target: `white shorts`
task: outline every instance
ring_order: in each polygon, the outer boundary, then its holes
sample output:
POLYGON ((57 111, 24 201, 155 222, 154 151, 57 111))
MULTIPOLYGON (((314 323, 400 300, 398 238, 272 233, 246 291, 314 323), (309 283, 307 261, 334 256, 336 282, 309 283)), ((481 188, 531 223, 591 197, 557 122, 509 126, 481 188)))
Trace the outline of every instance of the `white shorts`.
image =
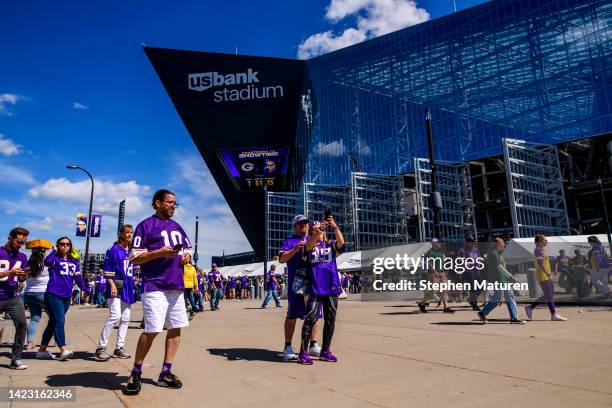
POLYGON ((184 292, 179 290, 170 290, 168 291, 161 291, 145 292, 142 296, 143 313, 145 329, 144 333, 162 333, 165 322, 168 329, 173 329, 185 327, 189 326, 184 298, 184 292))

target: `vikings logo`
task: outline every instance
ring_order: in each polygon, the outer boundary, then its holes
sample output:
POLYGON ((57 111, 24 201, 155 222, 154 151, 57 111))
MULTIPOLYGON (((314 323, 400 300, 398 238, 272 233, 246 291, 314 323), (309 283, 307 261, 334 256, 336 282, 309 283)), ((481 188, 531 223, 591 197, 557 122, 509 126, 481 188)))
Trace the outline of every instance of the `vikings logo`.
POLYGON ((276 166, 275 162, 268 159, 266 159, 266 161, 265 170, 269 173, 273 173, 275 170, 276 166))

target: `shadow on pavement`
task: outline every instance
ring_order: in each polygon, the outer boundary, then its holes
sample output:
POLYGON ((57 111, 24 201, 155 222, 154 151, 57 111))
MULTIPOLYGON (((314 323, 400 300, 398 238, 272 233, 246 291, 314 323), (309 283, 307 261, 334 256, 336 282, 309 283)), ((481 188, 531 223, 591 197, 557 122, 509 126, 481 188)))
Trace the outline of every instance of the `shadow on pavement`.
POLYGON ((128 378, 126 375, 118 376, 118 373, 114 372, 76 372, 78 373, 64 374, 59 374, 48 376, 45 382, 48 386, 57 387, 77 386, 89 388, 95 388, 109 390, 118 390, 122 388, 122 384, 126 383, 128 378))
POLYGON ((416 310, 418 311, 399 312, 392 312, 378 313, 381 315, 419 315, 421 314, 420 311, 416 310))
POLYGON ((238 348, 220 349, 212 348, 207 350, 213 355, 226 357, 229 360, 265 361, 274 362, 282 361, 281 352, 264 349, 244 348, 238 348))

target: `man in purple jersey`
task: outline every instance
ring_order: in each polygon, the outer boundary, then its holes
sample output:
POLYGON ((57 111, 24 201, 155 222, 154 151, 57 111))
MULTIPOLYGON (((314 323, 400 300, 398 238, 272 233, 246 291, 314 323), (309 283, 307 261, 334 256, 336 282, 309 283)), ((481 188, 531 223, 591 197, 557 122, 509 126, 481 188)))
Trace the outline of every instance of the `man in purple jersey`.
POLYGON ((275 302, 277 308, 282 307, 280 300, 277 293, 277 290, 280 286, 275 272, 276 268, 276 265, 272 264, 269 271, 267 275, 266 290, 266 295, 263 302, 261 306, 262 309, 266 309, 267 305, 271 298, 273 298, 275 302))
MULTIPOLYGON (((279 253, 279 263, 287 263, 287 291, 288 309, 284 325, 285 345, 283 353, 284 361, 297 360, 297 356, 291 344, 296 324, 296 319, 304 319, 306 307, 305 303, 304 296, 296 294, 293 290, 293 283, 295 271, 299 268, 304 268, 305 266, 301 256, 302 250, 307 238, 308 232, 308 219, 303 215, 298 215, 294 217, 293 225, 295 234, 284 241, 281 245, 279 253)), ((318 357, 321 349, 317 344, 318 323, 315 323, 311 336, 311 346, 308 354, 318 357)))
POLYGON ((119 240, 107 251, 104 263, 104 270, 107 286, 107 293, 109 309, 109 315, 100 335, 98 346, 94 357, 100 361, 107 361, 111 356, 105 351, 111 333, 115 325, 119 323, 115 350, 113 354, 115 358, 127 359, 131 357, 124 347, 131 314, 131 305, 135 302, 134 295, 134 286, 133 267, 129 262, 129 248, 133 235, 133 227, 128 224, 121 226, 119 240))
POLYGON ((22 370, 28 368, 21 359, 21 356, 26 338, 27 330, 27 324, 25 310, 23 303, 18 295, 18 284, 27 278, 27 271, 23 269, 27 267, 27 256, 19 251, 21 247, 25 244, 29 233, 26 229, 18 227, 11 230, 6 244, 0 248, 0 313, 9 313, 15 327, 15 333, 14 342, 11 351, 11 362, 9 368, 12 369, 22 370))
POLYGON ((163 188, 155 193, 152 200, 152 205, 155 210, 155 214, 141 222, 136 228, 132 244, 132 254, 130 262, 141 267, 141 275, 144 281, 144 292, 142 296, 143 314, 145 328, 138 341, 133 369, 124 390, 127 395, 137 395, 141 389, 141 375, 143 362, 156 336, 163 331, 165 322, 168 328, 165 344, 165 353, 163 367, 156 385, 176 389, 182 387, 182 382, 170 371, 180 342, 181 327, 188 327, 187 314, 183 296, 184 292, 183 265, 191 260, 191 245, 185 232, 181 226, 171 219, 177 206, 175 194, 163 188))
POLYGON ((211 293, 210 303, 211 311, 215 311, 219 309, 219 305, 223 292, 223 283, 221 278, 221 274, 217 268, 217 265, 213 262, 211 270, 208 275, 208 281, 211 293))

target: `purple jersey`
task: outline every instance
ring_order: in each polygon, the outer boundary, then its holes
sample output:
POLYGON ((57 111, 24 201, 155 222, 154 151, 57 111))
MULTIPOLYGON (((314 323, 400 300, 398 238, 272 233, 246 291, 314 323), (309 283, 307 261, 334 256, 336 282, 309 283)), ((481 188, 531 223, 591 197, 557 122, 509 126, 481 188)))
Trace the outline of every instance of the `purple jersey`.
POLYGON ((229 282, 229 288, 231 289, 235 289, 236 287, 236 279, 234 277, 230 277, 229 282))
POLYGON ((599 243, 595 243, 592 247, 588 254, 588 257, 590 261, 591 267, 595 269, 595 268, 606 269, 610 267, 610 263, 609 258, 604 248, 603 249, 603 244, 599 243))
POLYGON ((184 249, 172 258, 157 258, 141 265, 141 275, 144 281, 144 292, 175 290, 184 290, 183 269, 181 259, 184 252, 190 252, 191 245, 186 234, 180 225, 171 219, 164 220, 154 215, 142 221, 136 228, 132 244, 132 249, 134 256, 147 252, 151 252, 164 247, 173 247, 178 244, 182 244, 184 249))
POLYGON ((205 275, 198 274, 197 278, 198 282, 198 285, 201 291, 203 287, 204 287, 206 279, 205 275))
MULTIPOLYGON (((298 251, 287 263, 287 287, 291 289, 293 285, 294 274, 296 270, 304 265, 302 258, 298 251)), ((307 239, 307 237, 299 237, 295 235, 286 239, 281 245, 279 253, 279 258, 283 253, 291 250, 295 247, 301 242, 305 242, 307 239)))
POLYGON ((54 250, 44 259, 44 265, 48 267, 49 275, 49 280, 46 292, 56 295, 60 297, 68 298, 72 296, 74 282, 76 282, 80 289, 86 293, 90 293, 89 289, 84 282, 80 270, 79 262, 73 258, 69 256, 65 259, 58 256, 57 252, 54 250))
MULTIPOLYGON (((104 263, 104 274, 106 279, 119 280, 123 280, 122 288, 117 290, 119 297, 124 303, 132 304, 135 302, 134 295, 134 288, 133 265, 129 263, 129 250, 116 243, 107 251, 104 263)), ((110 285, 107 289, 107 296, 110 297, 110 285)))
POLYGON ((336 261, 336 242, 319 241, 310 253, 306 254, 307 262, 310 265, 312 273, 312 280, 309 288, 309 292, 318 295, 340 295, 342 292, 336 261))
MULTIPOLYGON (((23 268, 27 267, 27 259, 26 255, 18 251, 16 252, 10 252, 4 247, 0 247, 0 272, 18 268, 24 269, 23 268)), ((17 296, 18 278, 14 276, 8 276, 0 279, 0 301, 8 300, 17 296)))
POLYGON ((278 289, 278 286, 274 282, 272 278, 273 277, 277 278, 277 276, 274 271, 270 270, 267 275, 267 280, 266 284, 267 290, 274 290, 278 289))
POLYGON ((248 285, 248 279, 246 277, 242 277, 244 278, 241 278, 241 287, 244 289, 246 289, 248 285))
POLYGON ((96 291, 101 293, 105 293, 106 291, 106 279, 103 274, 96 276, 95 282, 96 284, 96 291))
POLYGON ((221 275, 219 271, 218 270, 214 271, 211 270, 208 275, 209 286, 212 288, 213 284, 214 285, 216 289, 223 289, 223 283, 221 279, 221 275))

